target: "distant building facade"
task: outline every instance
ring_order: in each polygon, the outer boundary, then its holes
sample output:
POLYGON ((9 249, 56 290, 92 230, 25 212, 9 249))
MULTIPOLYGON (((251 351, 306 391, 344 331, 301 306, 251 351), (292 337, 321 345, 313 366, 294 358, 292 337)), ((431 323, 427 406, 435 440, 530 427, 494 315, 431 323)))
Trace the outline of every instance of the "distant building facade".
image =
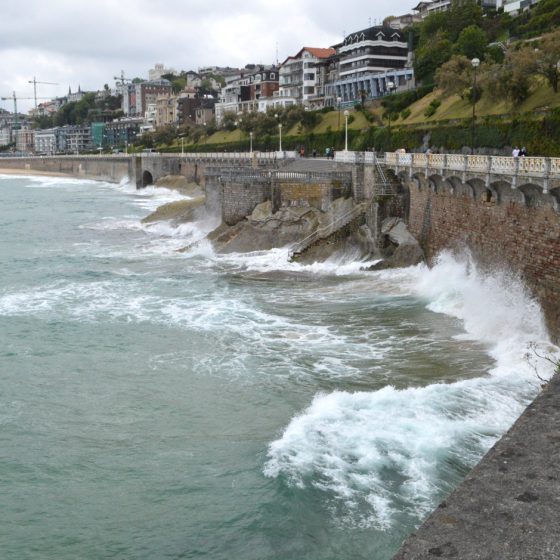
POLYGON ((239 77, 226 79, 226 84, 221 90, 219 102, 215 104, 215 112, 216 124, 220 124, 224 116, 227 112, 237 114, 251 112, 265 111, 268 103, 272 103, 273 97, 279 89, 279 75, 278 68, 261 66, 255 71, 245 74, 243 71, 239 77))
POLYGON ((134 117, 143 116, 149 104, 155 104, 158 96, 167 95, 171 95, 172 91, 172 87, 170 81, 163 79, 158 80, 137 83, 125 84, 121 86, 123 96, 122 101, 122 109, 125 115, 129 117, 134 117))
POLYGON ((161 79, 163 75, 170 74, 174 74, 177 72, 171 68, 165 68, 164 64, 160 63, 156 63, 153 68, 148 70, 148 81, 156 81, 161 79))
POLYGON ((296 55, 288 57, 280 66, 280 83, 278 97, 282 99, 289 99, 292 103, 299 104, 313 108, 314 102, 324 98, 327 78, 324 62, 336 54, 335 48, 323 48, 303 47, 296 55))
POLYGON ((452 0, 422 0, 412 9, 420 15, 421 19, 425 19, 429 15, 433 13, 447 11, 451 8, 452 4, 452 0))

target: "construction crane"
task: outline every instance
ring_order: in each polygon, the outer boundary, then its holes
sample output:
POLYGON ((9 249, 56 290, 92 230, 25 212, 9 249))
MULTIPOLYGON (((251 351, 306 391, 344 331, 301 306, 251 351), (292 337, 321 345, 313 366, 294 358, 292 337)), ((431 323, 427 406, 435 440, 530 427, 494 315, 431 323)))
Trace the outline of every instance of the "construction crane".
POLYGON ((124 77, 124 70, 121 70, 121 74, 119 78, 119 76, 114 76, 114 80, 116 81, 116 85, 119 86, 124 86, 124 85, 126 81, 131 82, 132 82, 132 79, 124 77))
POLYGON ((47 97, 43 98, 31 97, 17 97, 15 90, 11 96, 4 96, 0 97, 0 99, 4 101, 8 100, 13 99, 14 109, 14 122, 13 129, 19 129, 19 117, 17 109, 17 99, 23 100, 40 99, 51 99, 47 97))
POLYGON ((35 109, 37 109, 37 84, 56 85, 58 85, 58 83, 45 82, 41 81, 37 81, 35 77, 34 76, 33 80, 28 81, 28 83, 33 83, 34 87, 34 91, 35 109))

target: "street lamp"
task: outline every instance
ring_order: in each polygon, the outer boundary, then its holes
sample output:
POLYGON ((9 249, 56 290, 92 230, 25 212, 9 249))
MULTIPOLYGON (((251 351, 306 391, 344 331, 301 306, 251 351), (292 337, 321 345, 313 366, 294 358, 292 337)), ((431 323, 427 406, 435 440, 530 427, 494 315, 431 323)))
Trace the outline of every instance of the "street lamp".
POLYGON ((251 131, 249 132, 250 140, 250 152, 252 155, 253 149, 253 132, 251 131))
POLYGON ((340 112, 342 99, 339 95, 337 98, 338 116, 338 131, 340 131, 340 112))
POLYGON ((184 138, 185 137, 181 136, 181 155, 184 156, 184 138))
POLYGON ((470 61, 473 68, 473 87, 472 92, 473 110, 472 114, 471 137, 471 154, 474 154, 475 126, 476 113, 475 110, 477 97, 476 88, 476 68, 480 65, 480 61, 478 58, 474 58, 470 61))
POLYGON ((344 111, 345 123, 345 152, 349 151, 348 150, 348 125, 349 111, 347 110, 344 111))
MULTIPOLYGON (((389 104, 389 111, 387 115, 388 120, 389 136, 389 145, 391 145, 392 144, 391 139, 391 122, 392 118, 391 107, 389 104)), ((395 88, 395 84, 392 80, 387 83, 387 88, 389 92, 390 96, 395 88)))
POLYGON ((279 151, 282 152, 282 124, 280 123, 278 124, 279 134, 279 151))

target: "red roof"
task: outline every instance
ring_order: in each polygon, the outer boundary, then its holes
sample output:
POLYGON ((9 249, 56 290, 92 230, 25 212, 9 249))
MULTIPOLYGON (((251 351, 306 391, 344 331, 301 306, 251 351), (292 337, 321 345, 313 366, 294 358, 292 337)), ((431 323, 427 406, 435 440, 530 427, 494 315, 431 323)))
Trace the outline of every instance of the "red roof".
POLYGON ((316 57, 319 58, 327 58, 335 54, 335 49, 331 48, 317 48, 305 47, 301 50, 306 50, 308 51, 316 57))
POLYGON ((317 58, 327 58, 335 54, 336 52, 335 48, 323 48, 303 47, 296 55, 292 56, 288 56, 280 65, 281 66, 289 60, 294 60, 300 58, 303 52, 303 51, 307 51, 317 58))

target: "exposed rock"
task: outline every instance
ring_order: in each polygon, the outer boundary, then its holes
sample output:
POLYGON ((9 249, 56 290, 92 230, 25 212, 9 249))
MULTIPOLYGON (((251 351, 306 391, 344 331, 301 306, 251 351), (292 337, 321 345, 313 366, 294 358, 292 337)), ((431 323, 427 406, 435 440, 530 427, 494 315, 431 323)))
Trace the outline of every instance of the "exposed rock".
POLYGON ((266 201, 256 206, 251 215, 248 219, 251 223, 258 223, 263 222, 269 219, 272 215, 272 201, 266 201))
POLYGON ((320 211, 313 208, 282 208, 273 215, 266 202, 257 207, 249 218, 231 227, 221 225, 209 235, 209 239, 213 241, 216 250, 223 253, 238 252, 248 252, 273 249, 296 243, 312 233, 318 226, 320 222, 319 216, 320 211))
POLYGON ((176 190, 180 193, 190 197, 197 197, 203 195, 203 191, 200 186, 195 183, 187 181, 187 178, 181 175, 168 175, 163 177, 162 177, 156 181, 156 186, 176 190))
POLYGON ((199 197, 183 200, 175 201, 161 206, 152 213, 143 219, 141 223, 150 223, 158 221, 170 220, 177 224, 200 219, 197 210, 204 206, 205 196, 197 196, 199 197))
POLYGON ((425 258, 423 251, 418 242, 410 233, 407 228, 405 223, 399 218, 388 218, 382 222, 381 234, 384 238, 385 242, 381 252, 385 259, 371 266, 368 270, 378 270, 390 268, 398 268, 412 266, 424 262, 425 258))

